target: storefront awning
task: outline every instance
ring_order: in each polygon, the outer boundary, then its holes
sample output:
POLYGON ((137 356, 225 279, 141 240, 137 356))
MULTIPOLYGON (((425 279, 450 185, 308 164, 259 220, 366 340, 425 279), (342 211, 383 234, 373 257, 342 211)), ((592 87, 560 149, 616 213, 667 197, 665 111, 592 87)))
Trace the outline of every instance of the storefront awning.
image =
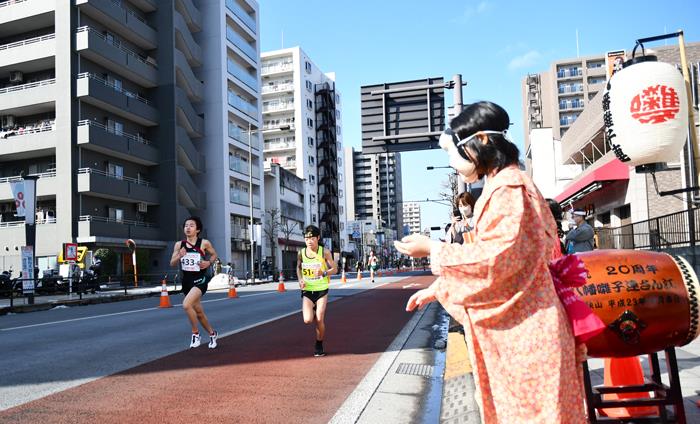
POLYGON ((629 167, 615 158, 613 160, 597 168, 578 179, 574 181, 565 188, 562 193, 555 197, 555 200, 561 204, 570 203, 581 198, 587 194, 602 188, 602 183, 608 181, 629 180, 629 167))

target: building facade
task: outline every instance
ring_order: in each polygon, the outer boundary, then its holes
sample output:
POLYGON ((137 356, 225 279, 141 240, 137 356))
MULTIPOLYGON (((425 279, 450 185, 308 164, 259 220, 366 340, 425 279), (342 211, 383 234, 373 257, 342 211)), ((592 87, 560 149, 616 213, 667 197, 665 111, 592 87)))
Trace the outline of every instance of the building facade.
POLYGON ((352 208, 355 220, 363 220, 379 222, 380 227, 390 229, 397 234, 403 234, 403 209, 398 206, 403 204, 400 154, 394 153, 367 155, 351 150, 352 156, 348 155, 348 160, 352 157, 352 178, 346 179, 346 191, 353 191, 353 197, 352 208))
MULTIPOLYGON (((37 212, 43 217, 38 224, 36 250, 40 269, 53 267, 63 242, 77 242, 93 250, 107 247, 122 256, 118 272, 129 272, 130 262, 124 240, 134 239, 140 260, 147 267, 140 272, 167 270, 173 241, 182 239, 182 220, 191 215, 201 215, 211 227, 204 235, 210 237, 218 232, 217 217, 206 212, 223 199, 220 185, 207 186, 225 175, 211 152, 221 156, 222 142, 210 123, 219 119, 212 111, 210 95, 220 88, 224 81, 211 82, 210 60, 223 65, 224 51, 220 34, 208 32, 210 25, 223 28, 224 22, 245 27, 245 21, 257 23, 257 2, 245 0, 198 2, 199 7, 191 0, 160 2, 152 0, 111 1, 83 0, 72 2, 31 0, 6 3, 0 16, 0 45, 5 47, 0 59, 0 182, 1 236, 9 249, 2 249, 3 260, 15 261, 12 247, 25 244, 23 224, 13 217, 9 182, 29 173, 39 175, 37 212), (209 43, 218 43, 218 54, 210 48, 209 43)), ((214 245, 220 253, 229 251, 218 239, 214 245)), ((249 41, 258 39, 243 27, 249 41)))
MULTIPOLYGON (((408 229, 408 234, 420 233, 421 223, 421 211, 420 204, 415 202, 408 202, 403 204, 403 219, 404 229, 407 225, 408 229)), ((402 234, 406 233, 404 231, 402 234)))
MULTIPOLYGON (((204 97, 201 108, 207 118, 205 122, 205 134, 199 146, 206 159, 206 172, 194 180, 198 185, 206 188, 205 226, 210 225, 206 235, 213 244, 224 264, 231 263, 235 272, 242 277, 251 269, 251 240, 259 232, 249 230, 250 220, 259 227, 264 219, 262 200, 264 196, 263 163, 261 136, 262 124, 260 72, 261 66, 260 52, 258 4, 254 1, 238 0, 207 0, 200 2, 205 24, 198 38, 202 40, 203 52, 203 64, 199 74, 204 83, 204 97)), ((260 262, 266 239, 255 240, 253 265, 260 262)))
POLYGON ((335 74, 323 73, 300 47, 262 53, 262 75, 264 156, 266 163, 275 163, 292 172, 305 181, 304 205, 305 215, 304 223, 319 226, 324 244, 337 255, 348 249, 348 241, 346 231, 346 196, 344 188, 344 152, 342 142, 342 108, 341 95, 335 90, 335 74))

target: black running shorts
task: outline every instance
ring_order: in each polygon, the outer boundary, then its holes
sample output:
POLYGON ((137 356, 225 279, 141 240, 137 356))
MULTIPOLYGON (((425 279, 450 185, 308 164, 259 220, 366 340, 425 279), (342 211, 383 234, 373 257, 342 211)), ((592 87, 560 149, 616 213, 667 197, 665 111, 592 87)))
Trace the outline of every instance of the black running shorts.
POLYGON ((326 290, 316 291, 309 291, 303 290, 301 291, 301 295, 302 299, 305 297, 309 299, 315 304, 319 301, 318 300, 327 295, 329 291, 328 289, 324 289, 326 290))

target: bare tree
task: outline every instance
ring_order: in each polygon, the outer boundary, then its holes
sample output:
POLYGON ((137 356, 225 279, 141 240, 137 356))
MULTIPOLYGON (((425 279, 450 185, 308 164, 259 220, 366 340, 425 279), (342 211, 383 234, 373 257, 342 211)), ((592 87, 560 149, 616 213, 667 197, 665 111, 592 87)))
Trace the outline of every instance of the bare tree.
POLYGON ((276 252, 278 244, 278 234, 281 227, 280 212, 277 208, 267 209, 266 213, 269 217, 264 227, 264 231, 270 246, 272 261, 272 270, 273 276, 276 275, 276 252))
POLYGON ((289 220, 284 220, 281 225, 280 229, 284 235, 285 245, 285 249, 284 247, 285 253, 288 249, 289 243, 291 236, 294 232, 298 225, 299 224, 295 221, 290 222, 289 220))
POLYGON ((456 198, 458 193, 459 187, 459 175, 455 172, 451 172, 448 176, 448 180, 441 183, 442 190, 439 194, 439 198, 447 203, 452 206, 451 210, 449 212, 450 218, 452 215, 452 210, 457 209, 458 206, 456 202, 456 198))

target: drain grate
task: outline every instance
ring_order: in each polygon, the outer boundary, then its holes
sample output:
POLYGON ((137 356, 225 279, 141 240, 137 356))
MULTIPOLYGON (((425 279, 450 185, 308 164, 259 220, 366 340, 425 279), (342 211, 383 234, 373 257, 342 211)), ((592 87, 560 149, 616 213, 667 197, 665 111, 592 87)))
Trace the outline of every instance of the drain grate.
POLYGON ((396 374, 400 374, 413 375, 427 377, 432 377, 433 373, 434 367, 433 365, 422 364, 406 363, 400 363, 396 371, 396 374))

